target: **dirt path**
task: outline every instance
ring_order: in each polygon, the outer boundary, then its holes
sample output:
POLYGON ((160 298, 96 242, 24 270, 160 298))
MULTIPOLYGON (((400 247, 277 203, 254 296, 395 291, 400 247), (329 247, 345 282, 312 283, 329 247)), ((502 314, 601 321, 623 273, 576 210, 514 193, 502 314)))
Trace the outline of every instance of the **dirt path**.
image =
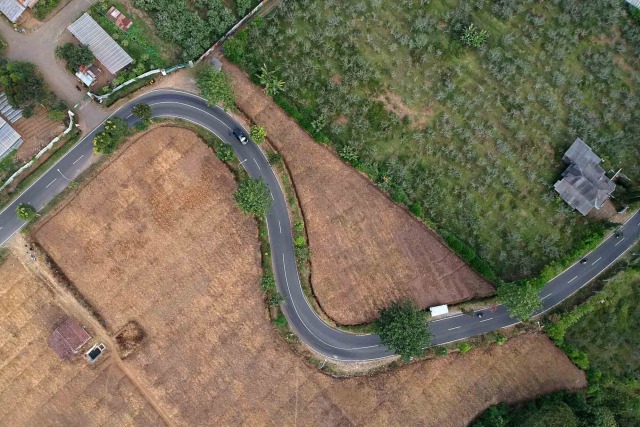
POLYGON ((109 350, 108 355, 112 362, 116 365, 161 418, 168 427, 176 425, 155 400, 143 384, 138 381, 131 373, 118 354, 116 344, 110 334, 98 320, 84 307, 78 301, 69 291, 57 281, 47 265, 43 262, 44 254, 35 249, 36 259, 35 263, 24 249, 32 245, 21 234, 17 234, 10 243, 16 255, 25 268, 31 271, 38 277, 42 278, 44 282, 53 293, 58 304, 81 323, 89 326, 95 333, 94 339, 105 343, 109 350))

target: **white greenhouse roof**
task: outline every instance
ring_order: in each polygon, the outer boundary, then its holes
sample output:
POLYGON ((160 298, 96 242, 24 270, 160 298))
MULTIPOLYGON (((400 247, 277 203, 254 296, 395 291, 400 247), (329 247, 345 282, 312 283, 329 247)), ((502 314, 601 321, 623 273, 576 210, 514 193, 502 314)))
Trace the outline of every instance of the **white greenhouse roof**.
POLYGON ((430 310, 432 317, 437 316, 443 315, 448 313, 448 309, 447 305, 442 305, 438 306, 435 306, 430 308, 430 310))
POLYGON ((10 21, 14 23, 20 18, 21 14, 25 11, 26 7, 21 4, 16 0, 0 0, 0 10, 10 21))
POLYGON ((640 0, 625 0, 630 4, 636 6, 638 8, 640 8, 640 0))
POLYGON ((0 159, 4 158, 6 155, 14 149, 20 146, 22 142, 22 140, 20 136, 4 119, 0 118, 0 159))
POLYGON ((131 57, 114 39, 110 37, 102 27, 90 16, 85 12, 80 18, 68 27, 69 31, 83 44, 87 45, 101 64, 105 66, 110 73, 115 74, 134 60, 131 57))

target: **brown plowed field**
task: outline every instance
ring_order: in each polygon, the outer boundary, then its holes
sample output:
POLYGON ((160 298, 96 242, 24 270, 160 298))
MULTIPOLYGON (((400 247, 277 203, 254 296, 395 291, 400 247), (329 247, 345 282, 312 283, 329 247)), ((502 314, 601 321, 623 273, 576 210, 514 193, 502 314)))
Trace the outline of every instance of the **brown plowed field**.
POLYGON ((162 421, 112 360, 106 359, 94 367, 89 367, 80 355, 70 361, 61 361, 47 345, 47 339, 53 328, 65 315, 43 283, 22 266, 15 256, 10 256, 0 267, 0 426, 86 426, 99 425, 122 426, 159 426, 162 421))
POLYGON ((375 377, 340 380, 329 377, 302 362, 276 333, 266 317, 259 285, 259 249, 255 222, 238 211, 231 194, 236 186, 230 173, 190 131, 162 128, 145 135, 106 167, 75 199, 37 231, 37 238, 115 330, 133 318, 147 331, 146 344, 123 363, 177 425, 251 425, 394 425, 463 426, 490 404, 503 400, 513 402, 559 389, 585 386, 584 375, 544 336, 515 338, 506 345, 411 366, 375 377))
POLYGON ((28 118, 22 118, 12 125, 16 131, 20 134, 24 142, 19 148, 17 154, 18 158, 26 161, 36 154, 45 146, 65 129, 64 125, 60 122, 53 121, 49 119, 47 110, 41 106, 36 108, 32 117, 28 118))
POLYGON ((289 167, 305 216, 312 258, 312 284, 315 295, 326 314, 340 324, 349 325, 367 322, 376 318, 379 310, 392 302, 409 298, 422 308, 487 296, 494 292, 493 286, 478 275, 442 243, 437 235, 380 192, 370 180, 343 162, 325 147, 317 143, 304 131, 258 87, 252 84, 243 72, 225 60, 223 69, 232 77, 238 106, 253 120, 266 128, 269 139, 283 155, 289 167))

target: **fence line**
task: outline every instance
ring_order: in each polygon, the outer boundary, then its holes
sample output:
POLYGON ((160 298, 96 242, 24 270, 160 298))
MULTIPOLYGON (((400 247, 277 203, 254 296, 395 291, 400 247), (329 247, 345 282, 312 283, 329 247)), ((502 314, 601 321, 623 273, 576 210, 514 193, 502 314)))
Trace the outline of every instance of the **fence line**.
POLYGON ((232 35, 248 20, 252 17, 266 4, 267 0, 261 0, 259 4, 239 21, 221 38, 208 49, 205 53, 200 56, 196 62, 197 63, 201 62, 207 55, 214 51, 232 35))
POLYGON ((70 122, 69 126, 59 135, 54 138, 51 142, 36 154, 33 159, 23 166, 10 177, 7 180, 0 188, 2 190, 11 183, 20 175, 26 170, 34 164, 36 160, 37 160, 54 146, 61 138, 69 133, 73 129, 74 125, 74 118, 75 114, 71 111, 68 111, 70 122))

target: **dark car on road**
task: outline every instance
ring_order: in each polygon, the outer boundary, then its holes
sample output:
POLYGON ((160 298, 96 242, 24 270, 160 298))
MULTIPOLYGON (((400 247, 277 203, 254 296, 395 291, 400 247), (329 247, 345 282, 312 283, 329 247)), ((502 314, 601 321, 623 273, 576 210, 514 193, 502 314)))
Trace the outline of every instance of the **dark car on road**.
POLYGON ((242 144, 242 145, 246 145, 248 141, 248 139, 240 129, 235 129, 233 132, 233 133, 238 139, 242 144))

